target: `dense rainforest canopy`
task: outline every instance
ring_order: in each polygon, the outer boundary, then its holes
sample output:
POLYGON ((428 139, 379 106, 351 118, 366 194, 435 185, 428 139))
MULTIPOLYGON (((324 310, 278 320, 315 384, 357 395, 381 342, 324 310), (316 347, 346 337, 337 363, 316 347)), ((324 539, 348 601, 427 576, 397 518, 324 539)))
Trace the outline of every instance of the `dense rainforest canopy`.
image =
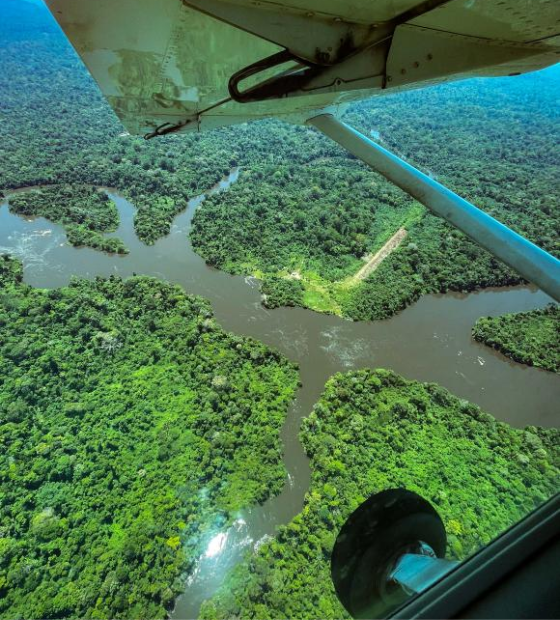
MULTIPOLYGON (((302 167, 297 157, 246 168, 239 183, 226 194, 212 197, 194 217, 193 245, 209 262, 234 273, 252 273, 263 278, 266 305, 300 305, 361 320, 386 318, 427 292, 468 291, 488 286, 520 283, 522 279, 456 230, 434 216, 352 158, 326 144, 302 167), (401 227, 409 233, 399 246, 365 279, 351 278, 401 227)), ((471 82, 382 98, 353 106, 344 119, 388 146, 491 214, 554 254, 559 255, 560 211, 557 192, 558 159, 560 155, 560 112, 553 105, 552 92, 560 87, 560 72, 556 69, 540 77, 524 78, 543 81, 531 89, 523 79, 485 81, 483 85, 471 82)), ((315 131, 301 129, 293 133, 299 140, 298 153, 313 152, 315 131)), ((258 132, 266 139, 265 128, 258 132)))
POLYGON ((228 334, 215 323, 208 303, 175 287, 151 278, 76 280, 67 288, 49 291, 33 289, 22 283, 22 265, 5 257, 0 262, 0 616, 38 618, 70 617, 117 618, 162 618, 181 588, 180 574, 191 567, 211 535, 225 526, 234 511, 264 500, 281 489, 285 479, 279 433, 298 381, 295 366, 258 342, 228 334))
POLYGON ((344 618, 349 617, 336 598, 330 576, 330 556, 337 533, 348 516, 371 494, 385 489, 404 487, 420 494, 432 503, 444 521, 448 537, 447 558, 462 559, 476 551, 557 491, 560 472, 560 431, 529 428, 519 431, 499 422, 469 402, 459 399, 437 385, 406 380, 389 370, 362 370, 336 375, 328 382, 321 398, 303 424, 301 440, 311 460, 312 481, 302 512, 288 525, 280 528, 276 537, 235 569, 216 596, 203 605, 202 617, 207 619, 239 617, 264 619, 285 618, 344 618))
POLYGON ((518 362, 558 373, 560 372, 560 306, 551 304, 545 308, 522 313, 518 313, 495 317, 483 317, 476 322, 472 332, 475 339, 498 350, 508 357, 518 362))

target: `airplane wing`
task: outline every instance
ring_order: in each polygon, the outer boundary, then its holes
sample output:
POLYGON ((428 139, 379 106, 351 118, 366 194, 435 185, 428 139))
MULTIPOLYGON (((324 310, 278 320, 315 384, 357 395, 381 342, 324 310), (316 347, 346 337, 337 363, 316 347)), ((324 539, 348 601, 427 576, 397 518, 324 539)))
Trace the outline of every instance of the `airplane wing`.
POLYGON ((45 0, 50 9, 125 127, 132 133, 166 133, 172 131, 197 131, 258 118, 274 116, 300 122, 321 111, 333 112, 353 100, 399 89, 416 87, 464 77, 517 74, 547 66, 560 60, 560 3, 550 0, 123 0, 45 0))

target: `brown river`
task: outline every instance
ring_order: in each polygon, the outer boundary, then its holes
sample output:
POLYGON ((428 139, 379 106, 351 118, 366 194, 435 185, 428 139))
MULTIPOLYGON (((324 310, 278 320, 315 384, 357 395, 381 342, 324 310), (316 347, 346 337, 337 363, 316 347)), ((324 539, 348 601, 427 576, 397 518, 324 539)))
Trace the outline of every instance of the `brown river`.
MULTIPOLYGON (((276 526, 290 521, 301 509, 310 478, 308 462, 297 437, 301 418, 309 413, 328 378, 336 372, 365 367, 387 367, 410 379, 437 382, 455 394, 479 405, 497 418, 519 427, 526 425, 557 426, 560 422, 560 378, 554 374, 514 363, 492 350, 471 340, 471 328, 477 318, 542 307, 551 301, 544 293, 527 287, 483 291, 467 295, 452 294, 426 296, 398 315, 386 321, 357 323, 299 308, 285 308, 269 311, 261 306, 257 282, 249 277, 231 276, 210 267, 192 250, 188 238, 193 212, 203 203, 204 195, 191 200, 188 209, 176 217, 170 235, 151 246, 144 245, 135 235, 133 225, 134 207, 114 191, 106 190, 118 206, 121 222, 117 233, 131 251, 127 256, 109 255, 86 248, 77 249, 68 244, 63 229, 42 218, 27 220, 10 213, 8 202, 0 203, 0 253, 7 252, 23 260, 25 281, 33 286, 51 288, 66 285, 72 275, 92 278, 96 276, 146 274, 180 284, 187 292, 204 296, 211 302, 217 320, 225 329, 261 340, 299 364, 302 386, 290 411, 282 433, 288 480, 281 494, 260 506, 241 512, 230 530, 213 532, 205 542, 195 572, 188 577, 185 593, 177 600, 173 618, 195 618, 202 601, 212 595, 227 573, 250 548, 254 548, 274 532, 276 526)), ((221 191, 237 180, 239 172, 235 170, 211 191, 221 191)))

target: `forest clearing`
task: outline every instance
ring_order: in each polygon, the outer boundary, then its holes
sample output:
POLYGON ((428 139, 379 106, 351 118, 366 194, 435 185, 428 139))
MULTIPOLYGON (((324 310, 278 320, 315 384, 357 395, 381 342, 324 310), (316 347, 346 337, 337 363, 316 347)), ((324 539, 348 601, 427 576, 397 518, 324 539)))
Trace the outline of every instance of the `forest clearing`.
POLYGON ((378 252, 365 258, 367 259, 363 267, 362 266, 356 274, 348 278, 342 283, 350 287, 358 284, 374 272, 379 266, 394 250, 400 246, 408 234, 406 228, 400 228, 382 247, 378 252))

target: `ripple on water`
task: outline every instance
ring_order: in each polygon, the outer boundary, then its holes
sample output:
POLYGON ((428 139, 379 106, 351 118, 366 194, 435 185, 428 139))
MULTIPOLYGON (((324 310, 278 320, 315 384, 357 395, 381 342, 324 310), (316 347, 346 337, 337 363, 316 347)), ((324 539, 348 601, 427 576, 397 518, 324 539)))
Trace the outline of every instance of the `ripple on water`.
POLYGON ((290 328, 284 326, 281 328, 277 328, 271 331, 274 340, 281 343, 283 351, 285 351, 288 356, 295 358, 299 358, 307 356, 309 353, 309 336, 307 330, 294 326, 290 328))
POLYGON ((54 249, 64 245, 64 237, 60 235, 53 235, 52 229, 42 229, 29 232, 16 231, 8 236, 9 245, 0 245, 0 254, 9 254, 22 262, 25 269, 33 269, 37 271, 43 271, 48 268, 50 270, 60 270, 63 266, 54 264, 49 256, 54 249))
POLYGON ((224 532, 221 532, 212 537, 212 538, 209 542, 204 553, 204 558, 213 558, 221 554, 225 548, 227 542, 228 534, 224 532))
POLYGON ((349 335, 345 325, 335 326, 319 332, 323 343, 319 345, 321 349, 327 353, 330 358, 334 360, 344 368, 351 368, 359 365, 360 361, 366 356, 370 349, 370 342, 364 338, 356 337, 349 335))

